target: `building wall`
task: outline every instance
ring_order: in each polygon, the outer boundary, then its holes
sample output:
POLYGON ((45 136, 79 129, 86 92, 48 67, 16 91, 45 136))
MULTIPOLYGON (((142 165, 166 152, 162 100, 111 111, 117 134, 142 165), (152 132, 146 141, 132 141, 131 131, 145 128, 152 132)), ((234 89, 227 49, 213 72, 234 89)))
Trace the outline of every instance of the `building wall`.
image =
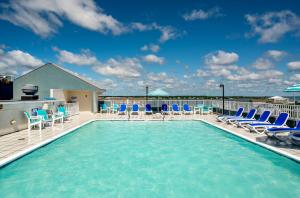
POLYGON ((93 111, 93 103, 92 92, 88 91, 76 90, 67 90, 63 92, 66 97, 67 101, 71 101, 71 97, 77 97, 76 101, 78 102, 79 106, 79 111, 93 111))
POLYGON ((53 109, 55 111, 57 106, 65 103, 62 101, 28 101, 6 102, 1 102, 0 100, 0 103, 3 107, 3 109, 0 109, 0 136, 3 135, 17 131, 23 130, 23 129, 27 128, 27 120, 25 114, 24 116, 24 111, 26 111, 30 113, 33 108, 41 108, 46 102, 48 105, 49 109, 53 109))
POLYGON ((18 78, 14 82, 14 100, 20 100, 23 94, 21 90, 25 84, 31 84, 38 85, 39 89, 38 94, 40 99, 50 96, 50 89, 76 90, 95 91, 100 91, 94 87, 72 75, 55 66, 51 64, 47 64, 46 66, 43 66, 33 71, 18 78))
POLYGON ((61 89, 52 89, 49 91, 53 93, 49 95, 51 96, 49 97, 52 97, 58 100, 61 100, 67 102, 67 95, 66 91, 65 91, 61 89))

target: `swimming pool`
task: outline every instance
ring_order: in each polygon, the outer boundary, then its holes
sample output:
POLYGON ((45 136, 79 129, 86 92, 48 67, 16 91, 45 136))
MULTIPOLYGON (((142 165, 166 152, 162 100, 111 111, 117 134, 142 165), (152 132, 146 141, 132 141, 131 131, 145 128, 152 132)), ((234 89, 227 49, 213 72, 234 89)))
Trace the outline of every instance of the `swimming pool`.
POLYGON ((248 197, 281 197, 298 196, 300 192, 300 165, 294 161, 232 135, 212 126, 199 121, 169 121, 165 122, 157 121, 96 121, 86 125, 48 145, 39 149, 0 169, 0 197, 30 197, 34 196, 47 197, 65 197, 71 194, 80 197, 87 196, 118 197, 194 197, 204 196, 215 197, 237 196, 248 197))

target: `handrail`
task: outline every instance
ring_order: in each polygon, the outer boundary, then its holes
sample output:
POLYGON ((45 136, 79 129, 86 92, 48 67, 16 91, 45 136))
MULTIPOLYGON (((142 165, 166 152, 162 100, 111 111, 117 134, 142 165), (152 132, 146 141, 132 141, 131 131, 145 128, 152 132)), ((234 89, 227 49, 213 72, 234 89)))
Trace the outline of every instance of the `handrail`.
MULTIPOLYGON (((253 108, 257 108, 257 113, 259 114, 266 110, 270 110, 273 116, 278 116, 281 112, 285 112, 289 114, 291 119, 296 120, 300 119, 300 105, 286 104, 276 104, 260 102, 250 102, 230 101, 225 101, 225 110, 232 111, 236 111, 240 107, 244 107, 246 113, 253 108)), ((185 103, 193 107, 202 104, 207 106, 211 106, 217 109, 222 109, 222 100, 200 100, 194 99, 190 100, 184 99, 176 100, 178 99, 168 100, 160 99, 154 100, 124 99, 113 99, 111 100, 101 100, 109 105, 125 103, 130 107, 135 103, 139 104, 139 106, 143 107, 147 104, 149 104, 153 107, 161 107, 162 103, 166 103, 169 107, 174 103, 178 104, 181 108, 185 103)))

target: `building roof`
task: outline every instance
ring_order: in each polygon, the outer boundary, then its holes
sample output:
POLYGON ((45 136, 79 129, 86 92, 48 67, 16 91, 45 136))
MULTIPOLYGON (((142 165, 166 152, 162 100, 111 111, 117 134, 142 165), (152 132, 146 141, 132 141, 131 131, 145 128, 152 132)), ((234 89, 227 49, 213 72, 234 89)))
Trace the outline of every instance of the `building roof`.
POLYGON ((28 75, 28 74, 40 69, 44 67, 52 66, 57 68, 64 72, 65 72, 77 78, 85 83, 89 84, 91 86, 95 87, 95 88, 100 90, 104 92, 105 90, 106 92, 106 90, 100 87, 97 83, 87 79, 88 78, 83 77, 76 73, 67 69, 57 65, 53 63, 47 63, 43 65, 35 69, 34 69, 27 73, 16 78, 15 80, 16 80, 25 76, 28 75))

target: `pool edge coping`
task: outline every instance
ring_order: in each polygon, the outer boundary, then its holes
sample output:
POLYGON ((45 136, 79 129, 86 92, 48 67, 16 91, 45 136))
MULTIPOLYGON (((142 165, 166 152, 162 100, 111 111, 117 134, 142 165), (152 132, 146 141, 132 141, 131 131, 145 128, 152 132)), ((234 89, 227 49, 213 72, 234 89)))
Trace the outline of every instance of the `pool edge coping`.
POLYGON ((294 155, 273 146, 268 145, 254 140, 242 134, 237 133, 221 126, 219 126, 213 123, 206 120, 200 119, 196 119, 199 121, 201 121, 208 124, 218 128, 224 131, 241 138, 252 143, 262 147, 266 149, 274 152, 278 154, 288 158, 297 162, 300 163, 300 157, 294 155))
MULTIPOLYGON (((95 121, 129 121, 127 120, 105 120, 97 118, 94 118, 80 124, 65 131, 50 138, 30 147, 26 149, 16 153, 0 161, 0 169, 5 166, 14 161, 38 149, 70 133, 75 131, 75 130, 95 121)), ((278 148, 259 142, 252 139, 248 137, 225 128, 203 119, 193 119, 190 121, 201 121, 205 123, 220 129, 231 134, 241 138, 245 140, 269 150, 274 152, 278 154, 300 163, 300 157, 298 157, 285 151, 283 151, 278 148)), ((167 121, 179 121, 177 120, 164 120, 167 121)), ((138 121, 142 121, 144 120, 140 120, 138 121)), ((151 121, 153 120, 148 120, 151 121)))
POLYGON ((91 119, 78 125, 79 126, 72 127, 63 132, 41 142, 37 144, 31 146, 27 148, 26 149, 16 153, 0 161, 0 169, 5 166, 14 161, 36 150, 58 139, 63 136, 75 131, 75 130, 84 126, 94 121, 95 121, 95 119, 91 119))

